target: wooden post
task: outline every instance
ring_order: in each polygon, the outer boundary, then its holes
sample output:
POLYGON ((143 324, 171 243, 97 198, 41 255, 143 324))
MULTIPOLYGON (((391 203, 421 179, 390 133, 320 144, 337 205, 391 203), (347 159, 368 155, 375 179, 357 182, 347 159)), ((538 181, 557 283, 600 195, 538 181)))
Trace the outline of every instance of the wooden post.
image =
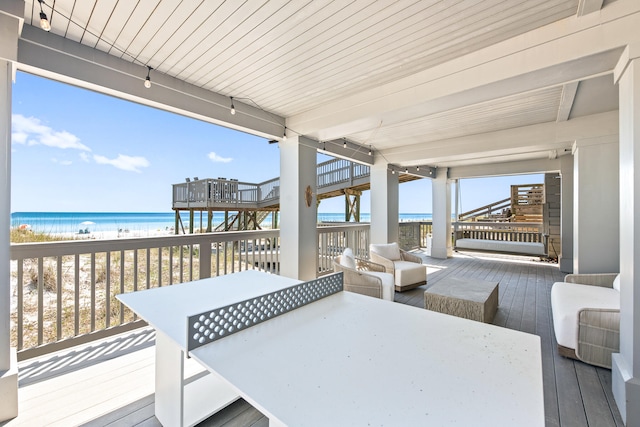
POLYGON ((206 230, 208 234, 209 233, 212 232, 212 228, 213 214, 212 209, 208 208, 207 228, 206 230))
POLYGON ((361 191, 350 189, 344 189, 345 201, 345 221, 348 222, 350 221, 352 216, 356 222, 360 222, 360 197, 362 193, 361 191))

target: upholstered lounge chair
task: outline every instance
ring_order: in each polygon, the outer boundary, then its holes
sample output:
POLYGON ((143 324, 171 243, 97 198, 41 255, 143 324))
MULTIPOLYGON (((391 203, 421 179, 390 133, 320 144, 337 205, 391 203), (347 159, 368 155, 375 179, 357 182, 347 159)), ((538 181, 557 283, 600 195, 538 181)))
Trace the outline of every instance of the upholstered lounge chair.
POLYGON ((333 262, 333 268, 335 272, 343 272, 344 286, 344 290, 387 300, 394 301, 394 286, 393 275, 385 272, 384 266, 362 259, 354 257, 351 250, 348 247, 343 254, 335 258, 333 262))
POLYGON ((387 272, 392 272, 394 276, 395 291, 402 292, 414 288, 427 283, 427 275, 426 266, 422 265, 422 259, 418 256, 412 254, 400 249, 396 242, 387 244, 370 244, 370 257, 373 262, 383 265, 387 272))
POLYGON ((561 355, 580 360, 586 363, 611 369, 611 354, 619 351, 620 298, 619 287, 619 274, 570 274, 565 277, 564 282, 555 282, 551 291, 551 303, 555 336, 558 344, 558 350, 561 355))

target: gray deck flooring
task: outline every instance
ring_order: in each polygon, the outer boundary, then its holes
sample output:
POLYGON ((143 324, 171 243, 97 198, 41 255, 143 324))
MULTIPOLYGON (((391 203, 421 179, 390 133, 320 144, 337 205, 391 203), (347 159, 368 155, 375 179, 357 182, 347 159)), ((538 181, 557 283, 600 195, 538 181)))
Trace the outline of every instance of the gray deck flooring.
MULTIPOLYGON (((541 336, 546 425, 567 427, 580 426, 624 426, 611 394, 611 371, 561 357, 557 354, 550 309, 550 291, 552 283, 563 278, 556 265, 525 257, 489 256, 479 253, 464 252, 446 260, 439 260, 424 256, 425 262, 429 267, 428 284, 413 290, 396 294, 396 302, 420 307, 424 305, 423 294, 425 289, 447 276, 466 277, 499 282, 499 307, 494 320, 495 325, 536 334, 541 336)), ((104 342, 39 359, 22 362, 20 366, 20 417, 0 425, 10 427, 27 425, 140 426, 160 426, 153 414, 153 331, 146 329, 104 342), (99 393, 101 398, 98 403, 91 393, 99 393)), ((202 423, 201 426, 268 426, 268 420, 242 399, 202 423)), ((194 373, 198 366, 191 368, 194 373)))

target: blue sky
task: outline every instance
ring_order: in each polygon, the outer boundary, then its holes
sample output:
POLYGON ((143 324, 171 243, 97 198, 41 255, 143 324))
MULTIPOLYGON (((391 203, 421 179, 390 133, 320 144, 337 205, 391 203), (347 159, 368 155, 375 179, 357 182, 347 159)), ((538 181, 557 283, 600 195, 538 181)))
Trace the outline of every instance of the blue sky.
MULTIPOLYGON (((261 138, 31 75, 19 72, 13 87, 12 136, 12 212, 171 212, 171 184, 184 182, 185 177, 214 178, 223 177, 258 183, 279 176, 279 148, 261 138)), ((542 175, 462 180, 462 210, 467 210, 508 197, 510 184, 542 182, 542 175)), ((431 213, 431 183, 425 179, 400 185, 400 213, 431 213)), ((344 212, 344 198, 335 198, 321 201, 319 212, 344 212)), ((361 212, 369 212, 369 195, 367 191, 362 197, 361 212)), ((319 156, 319 161, 325 160, 326 156, 319 156)))

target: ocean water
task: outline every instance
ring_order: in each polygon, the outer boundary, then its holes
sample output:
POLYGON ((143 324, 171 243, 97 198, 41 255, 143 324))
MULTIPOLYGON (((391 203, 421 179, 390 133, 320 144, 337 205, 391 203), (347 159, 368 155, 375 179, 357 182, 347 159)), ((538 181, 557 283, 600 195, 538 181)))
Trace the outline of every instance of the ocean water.
MULTIPOLYGON (((104 232, 119 231, 144 232, 168 230, 175 226, 175 212, 159 213, 137 213, 107 212, 103 213, 87 212, 16 212, 11 214, 11 227, 27 227, 33 231, 51 234, 56 233, 72 233, 87 229, 92 232, 104 232)), ((430 213, 419 214, 400 214, 399 220, 403 222, 412 221, 429 221, 433 218, 430 213)), ((344 213, 318 213, 318 222, 344 222, 344 213)), ((213 212, 213 219, 214 227, 224 222, 224 212, 213 212)), ((181 217, 184 228, 188 227, 189 217, 188 212, 181 212, 181 217)), ((200 213, 196 212, 194 216, 194 228, 200 228, 200 213)), ((271 215, 262 222, 263 227, 267 228, 271 226, 271 215)), ((370 222, 370 214, 361 214, 361 222, 370 222)), ((207 212, 202 213, 202 226, 206 228, 207 220, 207 212)))

